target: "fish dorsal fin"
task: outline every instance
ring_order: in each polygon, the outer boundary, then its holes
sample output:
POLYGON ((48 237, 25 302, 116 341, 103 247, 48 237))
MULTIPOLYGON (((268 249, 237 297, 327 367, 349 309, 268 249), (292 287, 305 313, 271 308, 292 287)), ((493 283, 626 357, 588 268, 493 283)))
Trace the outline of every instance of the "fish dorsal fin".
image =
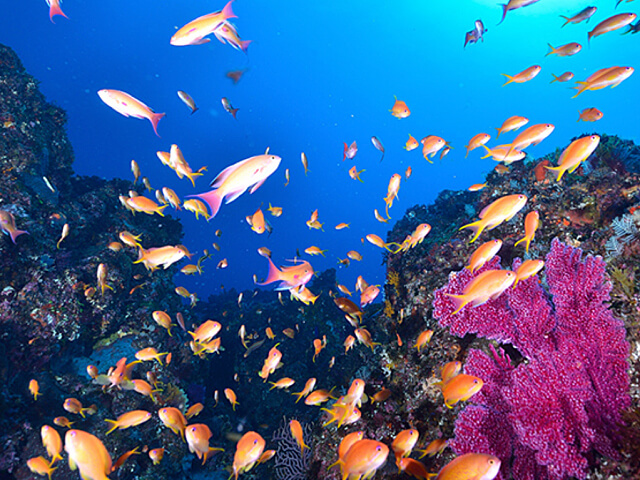
POLYGON ((269 153, 270 147, 267 147, 265 151, 265 155, 267 155, 269 153))

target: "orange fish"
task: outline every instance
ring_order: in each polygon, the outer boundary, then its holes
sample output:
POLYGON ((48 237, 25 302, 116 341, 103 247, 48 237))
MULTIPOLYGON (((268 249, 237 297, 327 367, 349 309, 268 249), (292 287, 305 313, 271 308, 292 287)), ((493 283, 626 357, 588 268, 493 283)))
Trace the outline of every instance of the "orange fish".
MULTIPOLYGON (((493 160, 507 164, 524 159, 527 153, 516 149, 512 150, 511 145, 507 144, 508 145, 502 145, 496 146, 490 149, 485 145, 481 146, 488 152, 481 159, 492 157, 493 160)), ((496 166, 496 170, 500 167, 509 170, 503 165, 496 166)))
POLYGON ((273 386, 269 389, 271 390, 275 388, 281 389, 285 389, 291 387, 295 382, 296 381, 290 378, 286 377, 274 382, 268 382, 273 386))
POLYGON ((141 350, 136 353, 135 356, 136 359, 142 361, 151 361, 156 360, 162 365, 161 357, 168 354, 167 352, 163 353, 158 353, 155 348, 151 347, 146 348, 141 350))
POLYGON ((448 441, 444 439, 440 438, 441 439, 436 439, 429 443, 424 450, 419 450, 422 454, 420 458, 427 456, 432 457, 436 455, 441 454, 448 445, 448 441))
POLYGON ((491 136, 485 133, 480 133, 471 138, 468 145, 465 146, 466 152, 465 158, 467 158, 469 153, 473 150, 480 147, 480 146, 486 144, 490 140, 491 136))
POLYGON ((497 457, 491 455, 476 453, 468 453, 457 457, 441 469, 436 478, 438 480, 471 480, 475 479, 492 480, 496 477, 500 470, 501 462, 497 457))
POLYGON ((498 25, 502 23, 506 17, 506 14, 510 11, 514 10, 531 5, 538 2, 540 0, 508 0, 507 4, 501 4, 503 11, 502 18, 498 25))
POLYGON ((515 194, 501 197, 484 208, 479 214, 480 220, 463 226, 459 229, 471 228, 475 234, 469 243, 473 243, 479 236, 485 228, 490 230, 497 227, 503 222, 511 219, 523 208, 527 201, 527 197, 522 194, 515 194))
POLYGON ((444 147, 446 143, 444 139, 440 137, 434 135, 430 135, 420 140, 423 146, 422 151, 423 157, 430 163, 434 163, 429 159, 429 155, 432 159, 438 151, 444 147))
POLYGON ((463 294, 460 295, 446 294, 453 299, 456 309, 452 314, 456 314, 466 305, 470 303, 474 306, 478 306, 487 302, 488 300, 497 298, 515 282, 516 277, 514 272, 507 270, 489 270, 480 274, 471 281, 464 289, 463 294))
POLYGON ((275 372, 275 371, 281 364, 282 352, 277 349, 279 343, 270 349, 261 371, 258 373, 261 378, 263 378, 263 382, 267 381, 269 375, 275 372))
POLYGON ((230 203, 236 199, 251 187, 250 194, 254 193, 278 167, 281 161, 280 157, 268 154, 269 150, 268 147, 265 154, 252 157, 236 163, 228 167, 218 174, 211 184, 214 190, 201 194, 193 195, 206 203, 209 207, 211 211, 211 218, 216 216, 220 208, 223 198, 226 203, 230 203))
POLYGON ((409 138, 405 144, 403 148, 408 151, 411 151, 419 147, 419 142, 410 134, 409 133, 409 138))
POLYGON ((349 174, 352 179, 357 180, 361 182, 363 182, 364 181, 360 178, 360 174, 367 170, 363 169, 359 171, 358 171, 355 165, 353 165, 349 171, 349 174))
POLYGON ((225 388, 224 391, 225 396, 230 403, 231 403, 233 411, 235 411, 235 407, 240 403, 237 400, 237 396, 233 390, 229 388, 225 388))
POLYGON ((629 77, 634 73, 634 67, 609 67, 611 68, 602 69, 596 72, 585 81, 583 82, 576 82, 580 85, 575 88, 579 91, 571 98, 575 98, 585 91, 592 90, 592 91, 602 89, 610 86, 613 88, 629 77))
POLYGON ((341 230, 347 228, 351 225, 343 222, 338 224, 335 227, 336 230, 341 230))
POLYGON ((395 455, 397 465, 399 465, 401 458, 408 457, 415 446, 419 438, 419 433, 417 429, 409 429, 401 431, 397 434, 392 443, 391 448, 395 455))
POLYGON ((392 207, 394 199, 398 198, 398 193, 400 186, 401 177, 398 173, 393 174, 389 182, 387 196, 383 199, 386 204, 386 214, 390 219, 388 212, 389 208, 392 207))
POLYGON ((314 377, 308 379, 302 391, 294 393, 292 394, 298 397, 296 403, 302 398, 307 396, 314 388, 316 384, 316 378, 312 378, 314 377))
POLYGON ((198 459, 202 459, 202 466, 215 452, 224 451, 224 449, 209 446, 209 439, 211 438, 212 434, 208 426, 204 424, 194 424, 188 426, 185 431, 185 437, 191 453, 196 453, 198 459))
POLYGON ((511 83, 524 83, 533 79, 541 70, 541 66, 537 65, 534 65, 530 67, 515 75, 511 76, 506 74, 501 74, 508 79, 506 83, 502 85, 503 87, 511 83))
POLYGON ((13 215, 9 212, 4 210, 0 210, 0 229, 4 232, 8 234, 15 245, 16 241, 16 238, 23 234, 30 234, 27 232, 16 228, 15 219, 13 215))
POLYGON ((405 102, 397 99, 394 95, 395 103, 390 111, 394 117, 400 119, 407 118, 411 113, 405 102))
POLYGON ((380 291, 379 285, 369 285, 361 294, 360 299, 360 303, 361 309, 368 305, 372 303, 377 297, 379 295, 380 291))
POLYGON ((573 42, 561 46, 555 49, 551 44, 547 44, 551 49, 545 56, 553 55, 552 54, 556 55, 560 57, 571 56, 581 51, 582 47, 578 42, 573 42))
POLYGON ((228 42, 231 46, 237 50, 240 50, 247 54, 248 47, 252 41, 250 40, 241 40, 236 29, 234 25, 228 22, 224 22, 213 32, 217 39, 222 43, 228 42))
POLYGON ((525 261, 520 265, 516 271, 516 280, 514 284, 514 289, 519 281, 525 280, 537 274, 544 266, 544 260, 534 260, 530 259, 525 261))
POLYGON ((150 450, 149 449, 148 455, 151 460, 152 460, 153 464, 154 465, 158 465, 161 461, 163 459, 164 453, 164 448, 158 448, 150 450))
POLYGON ((418 352, 419 353, 420 353, 421 349, 425 347, 430 341, 431 338, 433 334, 433 330, 426 330, 422 332, 421 332, 416 341, 414 348, 417 348, 418 352))
POLYGON ((300 447, 301 451, 301 456, 305 455, 304 454, 304 448, 311 448, 304 443, 304 436, 303 429, 299 421, 294 419, 295 420, 291 420, 289 424, 292 435, 300 447))
POLYGON ((309 255, 320 255, 325 256, 323 252, 327 252, 327 250, 322 250, 318 247, 314 246, 312 246, 308 248, 303 251, 309 255))
POLYGON ((461 401, 466 401, 482 389, 483 385, 483 380, 477 377, 465 374, 459 374, 444 385, 442 391, 446 406, 451 409, 456 404, 461 401))
POLYGON ((111 424, 111 428, 106 432, 106 436, 117 429, 125 429, 142 424, 149 420, 151 417, 151 413, 143 410, 132 410, 134 411, 127 412, 121 415, 115 420, 105 419, 105 422, 111 424))
POLYGON ((478 247, 471 256, 469 263, 465 268, 469 269, 472 273, 483 266, 487 262, 493 258, 497 254, 501 247, 503 242, 500 240, 496 239, 487 242, 478 247))
POLYGON ((69 413, 80 414, 85 419, 85 412, 90 413, 91 407, 84 408, 81 402, 75 398, 66 398, 63 404, 63 408, 69 413))
POLYGON ((355 340, 356 340, 354 336, 350 335, 345 339, 343 345, 345 348, 345 354, 353 347, 355 340))
POLYGON ((165 426, 169 428, 176 434, 180 434, 184 442, 185 438, 185 430, 187 421, 181 411, 174 407, 165 407, 158 410, 158 415, 160 419, 165 426))
POLYGON ((440 385, 444 385, 447 383, 461 371, 462 366, 461 362, 457 361, 452 361, 444 365, 441 371, 441 382, 439 382, 440 385))
POLYGON ((140 119, 148 119, 151 123, 156 134, 158 137, 157 127, 160 119, 164 117, 166 113, 155 113, 146 105, 132 96, 122 91, 116 90, 104 89, 97 92, 104 103, 125 117, 132 117, 140 119))
POLYGON ((238 83, 246 71, 246 69, 242 69, 244 70, 237 70, 229 71, 224 75, 228 78, 231 79, 234 85, 238 83))
POLYGON ((590 42, 591 38, 613 31, 617 30, 626 26, 633 22, 637 17, 637 15, 632 13, 624 13, 615 15, 604 20, 594 27, 592 31, 588 32, 588 41, 590 42))
POLYGON ((58 467, 52 467, 53 463, 51 463, 41 456, 37 457, 31 458, 27 461, 27 466, 31 472, 40 475, 46 475, 50 478, 48 479, 51 480, 51 474, 58 467))
POLYGON ((199 343, 204 343, 208 342, 214 338, 221 330, 222 326, 219 322, 211 320, 207 320, 202 324, 193 332, 188 332, 192 337, 194 342, 199 343))
POLYGON ((527 128, 517 136, 511 144, 511 146, 507 156, 514 150, 522 150, 532 145, 536 145, 538 144, 552 133, 555 128, 555 126, 551 124, 537 124, 527 128))
POLYGON ((256 285, 266 285, 275 282, 280 282, 276 288, 276 290, 285 290, 294 288, 305 285, 310 281, 314 274, 314 271, 311 265, 307 261, 303 261, 296 265, 283 267, 280 271, 271 260, 271 259, 267 257, 269 268, 267 278, 262 282, 257 282, 256 285))
POLYGON ((572 79, 573 79, 574 75, 572 72, 566 71, 568 72, 565 72, 559 76, 557 76, 553 74, 552 75, 554 79, 549 83, 560 82, 566 82, 572 79))
POLYGON ((560 17, 565 19, 565 23, 561 26, 563 27, 570 23, 578 24, 579 23, 586 20, 588 22, 591 17, 596 13, 598 7, 586 7, 577 14, 571 17, 562 16, 560 17))
POLYGON ((79 430, 68 430, 65 436, 64 447, 69 457, 69 465, 78 469, 81 476, 84 480, 105 480, 112 470, 112 460, 104 445, 97 437, 87 432, 79 430))
POLYGON ((192 419, 191 418, 200 414, 204 408, 204 405, 201 403, 196 403, 189 408, 184 416, 188 419, 192 419))
POLYGON ((38 395, 42 395, 39 391, 39 386, 38 382, 34 379, 31 379, 29 383, 29 389, 30 393, 34 396, 34 400, 37 400, 38 395))
POLYGON ((52 427, 47 425, 43 425, 41 429, 41 437, 43 445, 46 448, 48 456, 51 457, 51 466, 58 460, 63 460, 60 454, 62 450, 62 441, 60 436, 58 432, 52 427))
POLYGON ((330 399, 335 399, 332 395, 333 388, 329 391, 322 389, 316 390, 312 392, 306 397, 305 402, 306 405, 315 406, 322 404, 330 399))
POLYGON ((371 397, 371 401, 374 402, 383 402, 385 401, 391 396, 392 392, 388 388, 384 388, 378 392, 371 397))
POLYGON ((262 211, 259 207, 258 209, 253 215, 245 217, 247 222, 251 227, 250 229, 259 234, 264 233, 268 228, 262 211))
POLYGON ((592 108, 587 108, 581 111, 579 117, 577 121, 594 122, 599 120, 603 118, 603 113, 595 107, 590 107, 592 108))
POLYGON ((164 215, 163 210, 169 205, 163 205, 161 206, 152 200, 140 195, 128 199, 126 202, 129 208, 136 212, 140 212, 145 213, 149 215, 153 215, 155 213, 163 217, 164 215))
POLYGON ((70 422, 66 417, 62 416, 58 417, 54 417, 53 423, 59 426, 67 428, 70 428, 73 423, 76 423, 74 422, 70 422))
POLYGON ((404 458, 402 457, 398 463, 399 470, 411 476, 416 478, 425 480, 430 478, 434 475, 428 472, 425 466, 422 462, 408 457, 404 458))
POLYGON ((327 342, 325 334, 322 339, 314 339, 313 342, 314 349, 314 353, 312 361, 315 363, 315 359, 319 354, 325 347, 327 342))
POLYGON ((217 11, 210 14, 199 17, 191 21, 182 27, 171 37, 170 44, 176 46, 201 45, 210 42, 210 38, 205 38, 225 24, 228 19, 236 17, 232 9, 233 0, 230 0, 221 11, 217 11))
POLYGON ((565 172, 573 173, 580 165, 584 161, 593 153, 599 144, 601 138, 597 135, 591 135, 574 140, 562 153, 559 158, 557 167, 545 167, 546 169, 556 171, 558 172, 557 181, 560 181, 565 172))
POLYGON ((378 235, 372 234, 368 234, 365 238, 372 244, 381 248, 388 249, 386 250, 392 251, 390 247, 392 245, 385 242, 378 235))
POLYGON ((356 431, 346 435, 341 441, 338 450, 338 460, 334 464, 330 465, 327 469, 328 470, 332 468, 337 465, 341 466, 344 465, 344 459, 347 453, 352 446, 357 442, 363 439, 364 435, 364 431, 356 431))
POLYGON ((381 343, 373 342, 370 332, 365 328, 357 328, 354 332, 356 337, 360 343, 365 345, 370 348, 374 351, 374 346, 381 345, 381 343))
POLYGON ((166 312, 162 311, 155 311, 152 313, 152 317, 157 324, 163 328, 167 329, 169 335, 171 336, 170 328, 175 324, 171 324, 171 318, 166 312))
POLYGON ((496 129, 498 133, 496 137, 497 138, 503 133, 511 131, 517 130, 521 127, 530 121, 525 117, 519 116, 513 116, 505 120, 501 127, 496 129))
POLYGON ((354 443, 344 457, 342 468, 342 480, 354 478, 371 478, 375 474, 376 470, 383 466, 387 459, 389 452, 389 448, 384 444, 377 441, 367 439, 363 439, 354 443))
POLYGON ((236 480, 241 473, 248 471, 258 462, 260 462, 265 446, 265 440, 257 433, 253 431, 249 431, 241 437, 237 444, 232 469, 233 474, 236 480))
POLYGON ((540 223, 539 214, 536 210, 531 212, 526 215, 524 223, 525 225, 525 236, 514 244, 515 248, 520 242, 525 242, 526 247, 526 251, 528 254, 529 247, 531 242, 535 237, 535 233, 540 223))

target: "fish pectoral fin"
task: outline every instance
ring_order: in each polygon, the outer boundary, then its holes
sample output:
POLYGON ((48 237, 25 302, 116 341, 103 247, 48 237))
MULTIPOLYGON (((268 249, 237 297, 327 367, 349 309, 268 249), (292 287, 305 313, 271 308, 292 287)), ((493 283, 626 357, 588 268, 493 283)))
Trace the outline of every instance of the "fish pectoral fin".
POLYGON ((257 189, 261 187, 266 180, 266 178, 265 178, 253 186, 251 190, 250 189, 250 194, 253 194, 257 189))
POLYGON ((190 45, 202 45, 210 42, 211 40, 208 38, 202 38, 190 43, 190 45))
POLYGON ((225 199, 225 204, 228 204, 232 202, 240 196, 246 191, 246 187, 245 189, 239 190, 235 192, 231 193, 231 195, 225 199))

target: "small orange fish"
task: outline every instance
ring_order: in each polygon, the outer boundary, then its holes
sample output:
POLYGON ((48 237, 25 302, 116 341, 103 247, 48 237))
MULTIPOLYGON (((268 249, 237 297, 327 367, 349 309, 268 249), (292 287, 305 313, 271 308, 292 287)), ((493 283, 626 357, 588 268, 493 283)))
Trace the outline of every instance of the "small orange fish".
POLYGON ((388 388, 384 388, 378 392, 371 397, 372 402, 375 402, 380 403, 385 401, 391 396, 392 392, 388 388))
POLYGON ((466 152, 465 158, 467 158, 469 153, 473 150, 480 147, 480 146, 486 144, 490 140, 491 136, 485 133, 480 133, 471 138, 468 145, 465 146, 466 152))
POLYGON ((316 390, 312 392, 306 397, 305 402, 306 405, 315 406, 322 404, 330 399, 335 399, 332 395, 333 388, 329 391, 322 389, 316 390))
POLYGON ((588 41, 590 42, 591 38, 596 37, 609 32, 617 30, 626 26, 633 22, 637 17, 637 15, 632 13, 624 13, 615 15, 604 20, 594 27, 592 31, 588 32, 588 41))
POLYGON ((592 135, 590 136, 585 136, 573 141, 562 153, 559 158, 557 167, 553 167, 545 166, 546 169, 559 172, 558 173, 557 181, 560 181, 565 172, 572 173, 579 167, 581 163, 589 158, 589 157, 595 150, 599 144, 601 138, 597 135, 592 135))
MULTIPOLYGON (((514 10, 531 5, 538 2, 540 0, 508 0, 506 4, 501 4, 503 11, 502 18, 498 25, 502 23, 505 19, 508 12, 514 10)), ((441 480, 443 479, 438 479, 441 480)))
POLYGON ((361 294, 360 299, 360 307, 363 308, 368 305, 372 303, 379 295, 380 291, 379 285, 368 285, 361 294))
POLYGON ((424 450, 419 450, 422 454, 420 458, 427 456, 432 457, 436 455, 441 454, 448 445, 448 441, 440 438, 441 439, 436 439, 430 442, 424 450))
POLYGON ((392 443, 391 448, 395 455, 397 465, 399 465, 400 461, 403 457, 408 457, 415 446, 419 438, 419 433, 417 429, 410 429, 401 431, 397 434, 392 443))
POLYGON ((261 208, 258 208, 254 214, 246 217, 246 222, 251 226, 251 230, 259 234, 264 233, 268 228, 261 208))
POLYGON ((365 328, 357 328, 354 333, 359 342, 363 344, 372 349, 373 353, 375 345, 381 345, 381 343, 373 342, 370 332, 365 328))
POLYGON ((170 337, 171 335, 170 328, 175 325, 171 322, 171 318, 166 312, 162 311, 155 311, 152 313, 152 317, 157 324, 166 329, 170 337))
POLYGON ((419 147, 419 142, 413 136, 409 134, 409 138, 405 144, 403 148, 408 151, 411 151, 419 147))
POLYGON ((473 243, 479 236, 485 228, 490 230, 499 226, 502 222, 507 221, 514 217, 524 206, 528 200, 526 196, 522 194, 515 194, 501 197, 484 208, 479 214, 480 220, 463 226, 459 229, 471 228, 475 233, 470 242, 473 243))
POLYGON ((342 223, 337 224, 335 227, 336 230, 341 230, 347 228, 349 228, 350 224, 342 222, 342 223))
POLYGON ((539 217, 539 213, 536 211, 531 211, 525 218, 525 236, 514 244, 515 248, 520 242, 525 242, 526 247, 526 251, 528 254, 529 247, 531 242, 535 237, 535 233, 539 226, 540 222, 539 217))
POLYGON ((430 474, 423 463, 419 461, 408 457, 399 459, 401 460, 397 463, 399 470, 413 477, 420 479, 425 479, 431 478, 430 476, 435 474, 430 474))
POLYGON ((233 390, 229 388, 225 388, 224 391, 225 396, 230 403, 231 403, 233 411, 235 411, 235 407, 240 403, 237 400, 237 396, 233 390))
POLYGON ((487 186, 487 183, 484 183, 480 184, 474 184, 469 187, 468 186, 468 191, 474 192, 477 191, 481 190, 487 186))
POLYGON ((561 82, 566 82, 572 79, 573 79, 574 75, 572 72, 568 71, 566 72, 565 72, 559 76, 557 76, 553 74, 552 75, 554 79, 550 83, 558 82, 563 83, 561 82))
POLYGON ((544 266, 544 260, 536 260, 530 259, 525 261, 520 265, 516 271, 516 280, 514 283, 514 289, 519 281, 525 280, 537 274, 544 266))
POLYGON ((503 133, 511 131, 517 130, 521 127, 530 121, 525 117, 519 116, 513 116, 505 120, 501 127, 496 129, 498 133, 496 137, 497 138, 503 133))
POLYGON ((60 436, 56 430, 52 427, 47 425, 43 425, 41 429, 41 438, 43 445, 47 451, 48 456, 51 457, 51 466, 58 460, 63 460, 60 454, 62 450, 62 440, 60 436))
POLYGON ((412 174, 412 170, 411 166, 408 166, 405 173, 405 179, 409 179, 409 178, 412 174))
POLYGON ((436 154, 436 153, 442 149, 447 144, 443 138, 433 135, 429 135, 421 140, 423 146, 422 151, 423 157, 430 163, 434 163, 429 159, 429 155, 432 159, 436 154))
POLYGON ((297 396, 296 404, 302 398, 307 396, 314 388, 316 384, 316 378, 312 378, 314 377, 308 379, 302 391, 294 393, 293 394, 293 395, 297 396))
POLYGON ((184 442, 185 436, 185 430, 187 421, 181 411, 174 407, 165 407, 158 410, 158 415, 162 423, 176 434, 181 436, 184 442))
POLYGON ((204 408, 204 405, 201 403, 197 403, 189 407, 189 408, 185 414, 186 419, 190 419, 200 414, 204 408))
POLYGON ((283 267, 280 271, 275 265, 268 256, 267 258, 269 269, 267 277, 263 282, 257 282, 257 285, 266 285, 275 282, 280 282, 275 290, 282 290, 289 289, 305 285, 310 281, 314 274, 314 271, 309 262, 303 261, 296 265, 283 267))
POLYGON ((404 101, 399 100, 394 95, 395 102, 391 110, 389 110, 393 116, 399 119, 407 118, 411 113, 408 107, 404 101))
POLYGON ((349 175, 352 179, 357 180, 361 182, 363 182, 364 181, 360 178, 360 174, 367 170, 363 169, 359 171, 358 171, 355 165, 353 165, 349 171, 349 175))
POLYGON ((275 382, 268 382, 273 386, 269 389, 271 390, 275 388, 280 389, 284 389, 288 388, 294 384, 296 380, 286 377, 283 378, 275 382))
POLYGON ((211 438, 212 434, 208 426, 204 424, 192 424, 187 427, 185 431, 185 437, 191 453, 196 453, 198 459, 202 458, 202 465, 215 453, 219 451, 224 451, 224 449, 212 447, 209 446, 209 439, 211 438))
POLYGON ((466 401, 482 389, 484 383, 481 378, 465 374, 459 374, 444 385, 442 391, 446 406, 451 409, 456 404, 461 401, 466 401))
POLYGON ((355 342, 355 337, 351 335, 349 335, 344 342, 343 345, 345 348, 345 354, 352 348, 355 342))
POLYGON ((279 343, 272 347, 268 353, 267 357, 264 362, 262 369, 258 374, 263 379, 263 383, 267 381, 269 375, 275 372, 278 367, 281 366, 282 352, 277 349, 279 343))
POLYGON ((42 395, 39 391, 39 385, 37 381, 38 380, 32 379, 29 383, 29 390, 32 395, 33 395, 35 401, 36 400, 37 400, 38 395, 42 395))
POLYGON ((301 451, 301 455, 304 455, 304 448, 311 448, 304 443, 304 436, 303 429, 299 421, 294 419, 295 420, 291 420, 289 424, 292 435, 300 447, 301 451))
POLYGON ((541 70, 541 66, 537 65, 532 65, 534 66, 529 67, 521 72, 513 76, 505 74, 501 74, 506 77, 507 77, 508 81, 502 85, 503 87, 511 83, 524 83, 533 79, 541 70))
POLYGON ((465 268, 469 269, 473 273, 496 255, 501 248, 503 241, 496 239, 484 243, 477 248, 470 257, 469 264, 465 268))
POLYGON ((191 21, 182 27, 171 37, 170 44, 176 46, 199 45, 208 43, 210 39, 206 37, 212 33, 215 33, 228 19, 236 17, 232 9, 232 0, 227 3, 223 9, 197 18, 191 21))
POLYGON ((453 299, 456 309, 452 314, 456 314, 466 305, 470 303, 474 306, 478 306, 487 302, 488 300, 497 298, 515 282, 516 277, 514 272, 507 270, 489 270, 480 274, 471 281, 465 288, 463 294, 459 295, 446 294, 453 299))
POLYGON ((314 339, 313 342, 314 349, 314 353, 312 361, 315 363, 315 359, 319 354, 325 347, 327 342, 326 335, 324 335, 322 339, 314 339))
POLYGON ((422 332, 421 332, 416 341, 414 348, 417 348, 418 352, 419 353, 420 353, 422 348, 423 348, 429 343, 431 338, 433 335, 433 330, 426 330, 422 332))
POLYGON ((590 107, 592 108, 587 108, 581 111, 579 117, 577 121, 594 122, 599 120, 603 118, 603 113, 595 107, 590 107))
POLYGON ((66 428, 70 428, 71 426, 74 422, 70 422, 65 416, 54 417, 53 423, 59 426, 66 428))
POLYGON ((553 54, 559 56, 559 57, 572 56, 576 54, 581 51, 582 47, 579 43, 573 42, 561 46, 555 49, 551 44, 548 44, 551 50, 544 56, 548 56, 553 54))
POLYGON ((162 353, 158 353, 156 349, 152 347, 148 347, 141 350, 136 353, 135 356, 136 359, 142 361, 151 361, 156 360, 162 365, 161 357, 169 354, 168 352, 162 353))
POLYGON ((127 412, 121 415, 115 420, 105 419, 105 422, 111 424, 111 428, 106 432, 106 436, 117 429, 125 429, 142 424, 149 420, 151 417, 151 413, 143 410, 132 410, 134 411, 127 412))
POLYGON ((75 398, 66 398, 63 404, 63 408, 69 413, 80 414, 85 419, 85 412, 89 412, 91 409, 91 407, 84 408, 81 402, 75 398))
POLYGON ((154 465, 158 465, 161 461, 163 459, 164 453, 164 448, 158 448, 150 450, 149 449, 148 455, 151 460, 152 460, 153 464, 154 465))
POLYGON ((398 198, 398 193, 400 186, 401 176, 397 173, 392 175, 389 182, 387 195, 383 199, 386 204, 386 214, 389 219, 390 217, 388 211, 392 206, 394 199, 398 198))

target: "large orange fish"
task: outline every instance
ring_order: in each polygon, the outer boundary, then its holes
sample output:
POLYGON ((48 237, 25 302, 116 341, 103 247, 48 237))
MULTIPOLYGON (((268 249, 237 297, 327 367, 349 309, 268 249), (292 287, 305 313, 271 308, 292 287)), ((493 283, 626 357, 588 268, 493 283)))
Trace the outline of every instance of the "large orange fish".
POLYGON ((593 153, 599 144, 601 138, 597 135, 591 135, 574 140, 562 153, 558 161, 559 165, 556 167, 551 167, 545 166, 546 169, 556 171, 558 172, 557 182, 558 180, 559 182, 565 172, 573 173, 580 165, 584 161, 593 153))
POLYGON ((533 79, 541 70, 541 66, 537 65, 532 65, 534 66, 529 67, 521 72, 513 76, 505 74, 501 74, 508 78, 507 82, 502 86, 512 83, 524 83, 533 79))
POLYGON ((197 18, 191 21, 182 27, 171 37, 170 44, 176 46, 199 45, 209 43, 210 39, 205 37, 213 33, 224 24, 226 20, 236 17, 232 9, 233 0, 230 0, 221 11, 217 11, 197 18))
POLYGON ((602 89, 610 86, 613 88, 629 77, 634 73, 634 67, 610 67, 608 68, 599 70, 593 74, 584 82, 576 82, 580 86, 574 87, 579 91, 571 98, 575 98, 585 91, 592 90, 592 91, 602 89))
POLYGON ((594 27, 592 31, 588 32, 588 42, 592 38, 624 27, 633 22, 637 17, 637 15, 633 13, 624 13, 615 15, 604 20, 594 27))
POLYGON ((527 197, 522 194, 515 194, 501 197, 484 208, 479 214, 480 220, 463 226, 459 229, 470 228, 476 232, 470 242, 471 244, 477 239, 484 229, 490 230, 495 228, 503 222, 509 220, 519 212, 523 208, 527 201, 527 197))
POLYGON ((398 466, 401 459, 410 455, 419 438, 419 433, 417 429, 409 429, 401 431, 397 434, 392 443, 391 447, 395 455, 396 463, 398 466))
POLYGON ((265 446, 265 440, 257 433, 253 431, 249 431, 241 437, 237 444, 232 468, 233 474, 236 480, 240 474, 251 469, 255 464, 259 462, 263 453, 265 446))
POLYGON ((436 480, 492 480, 496 477, 500 470, 501 462, 497 457, 491 455, 476 453, 467 453, 456 458, 443 467, 437 475, 436 480))
POLYGON ((267 258, 269 265, 269 269, 267 277, 262 283, 256 282, 257 285, 266 285, 275 282, 280 282, 276 289, 277 290, 285 290, 295 288, 306 284, 310 281, 314 274, 314 271, 311 265, 307 261, 303 261, 296 265, 284 267, 280 270, 274 264, 268 256, 267 258))
POLYGON ((87 432, 79 430, 68 430, 65 436, 65 450, 69 457, 69 464, 72 469, 78 469, 83 480, 108 480, 107 475, 111 473, 112 469, 112 460, 103 443, 95 436, 87 432))
POLYGON ((463 293, 458 295, 446 294, 453 299, 456 309, 452 314, 458 313, 462 308, 468 304, 475 306, 482 305, 491 299, 495 299, 515 283, 516 276, 515 273, 509 270, 489 270, 480 274, 471 281, 464 289, 463 293))
POLYGON ((119 113, 126 117, 130 116, 141 119, 148 119, 151 123, 156 134, 158 137, 157 126, 161 118, 165 117, 165 113, 155 113, 146 105, 132 96, 122 91, 108 89, 104 89, 97 92, 103 102, 119 113))
POLYGON ((160 419, 165 426, 169 428, 176 434, 180 434, 184 442, 185 438, 185 430, 187 421, 181 411, 174 407, 166 407, 158 410, 158 415, 160 419))
POLYGON ((525 117, 519 116, 513 116, 505 120, 500 128, 497 128, 498 133, 496 137, 497 138, 502 134, 510 131, 517 130, 521 127, 530 121, 525 117))
POLYGON ((281 158, 277 156, 269 154, 268 147, 265 154, 252 157, 236 163, 228 167, 218 174, 211 184, 215 189, 206 193, 189 196, 192 197, 197 197, 204 201, 209 207, 211 211, 211 218, 216 216, 220 208, 223 199, 225 199, 225 203, 230 203, 236 199, 251 187, 250 193, 254 193, 279 166, 281 158))
POLYGON ((354 443, 344 457, 344 463, 342 466, 342 480, 354 478, 371 478, 379 468, 383 466, 387 459, 389 452, 389 448, 384 444, 375 440, 363 439, 354 443))
POLYGON ((466 401, 482 389, 483 385, 483 380, 477 377, 465 374, 458 374, 449 381, 442 387, 442 391, 446 407, 451 408, 460 401, 466 401))
POLYGON ((364 435, 364 431, 356 431, 346 435, 340 443, 338 450, 338 460, 334 464, 330 465, 327 469, 328 470, 332 468, 337 465, 343 466, 344 462, 344 459, 350 448, 357 442, 363 439, 364 435))
POLYGON ((204 424, 194 424, 187 427, 185 433, 186 440, 189 447, 190 452, 196 453, 198 459, 202 459, 202 465, 215 453, 219 451, 224 451, 224 449, 209 446, 209 439, 211 438, 212 434, 208 426, 204 424))

